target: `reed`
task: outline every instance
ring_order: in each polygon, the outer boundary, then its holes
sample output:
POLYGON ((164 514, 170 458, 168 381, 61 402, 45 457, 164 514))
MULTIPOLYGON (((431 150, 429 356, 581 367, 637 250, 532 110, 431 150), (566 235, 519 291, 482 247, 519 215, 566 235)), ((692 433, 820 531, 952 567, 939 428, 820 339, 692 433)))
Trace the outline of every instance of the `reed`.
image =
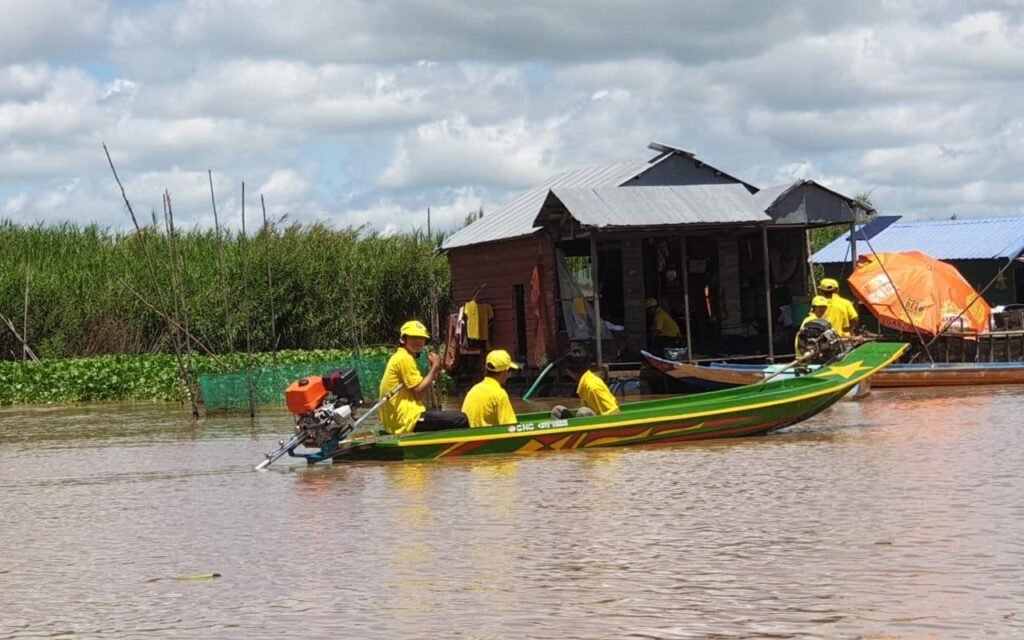
MULTIPOLYGON (((252 351, 349 348, 369 344, 395 344, 395 328, 407 318, 429 318, 432 277, 442 314, 449 305, 450 272, 447 260, 432 257, 440 235, 416 232, 386 236, 363 228, 332 229, 322 224, 267 223, 249 240, 221 228, 220 232, 198 229, 170 231, 162 226, 148 225, 128 235, 94 225, 82 227, 69 223, 23 226, 0 220, 0 313, 18 316, 24 307, 26 280, 30 270, 32 309, 25 322, 31 346, 41 359, 117 354, 172 353, 174 337, 169 322, 153 309, 174 280, 187 297, 189 333, 221 354, 245 350, 245 310, 249 310, 252 351), (250 264, 265 265, 274 278, 250 278, 243 287, 245 253, 250 264), (230 307, 225 315, 225 291, 232 292, 230 307), (218 256, 218 244, 223 252, 223 281, 218 256), (164 292, 157 291, 154 280, 164 284, 164 292), (144 254, 150 254, 153 277, 144 254), (121 278, 137 295, 120 283, 121 278)), ((0 335, 0 354, 22 353, 22 344, 8 331, 0 335)))

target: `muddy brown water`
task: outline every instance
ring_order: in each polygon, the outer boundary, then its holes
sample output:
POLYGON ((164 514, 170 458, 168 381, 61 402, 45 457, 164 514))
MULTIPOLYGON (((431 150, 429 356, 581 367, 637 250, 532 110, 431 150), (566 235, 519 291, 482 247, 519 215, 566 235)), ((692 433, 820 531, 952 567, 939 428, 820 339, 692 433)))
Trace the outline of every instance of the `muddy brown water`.
POLYGON ((308 467, 286 457, 263 473, 251 469, 290 427, 288 414, 273 411, 256 418, 216 415, 194 424, 178 405, 96 406, 0 409, 0 638, 863 638, 1024 638, 1024 448, 1021 444, 1024 387, 880 390, 863 401, 845 401, 810 421, 765 437, 647 448, 627 448, 417 463, 365 463, 308 467), (220 578, 177 580, 215 572, 220 578))

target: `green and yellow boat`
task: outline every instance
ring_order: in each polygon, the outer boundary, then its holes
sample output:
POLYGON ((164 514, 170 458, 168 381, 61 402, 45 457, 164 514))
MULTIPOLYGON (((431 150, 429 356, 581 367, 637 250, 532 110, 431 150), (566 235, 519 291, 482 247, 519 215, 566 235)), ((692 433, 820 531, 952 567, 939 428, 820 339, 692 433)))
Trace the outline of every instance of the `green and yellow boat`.
POLYGON ((531 453, 600 447, 668 444, 710 439, 761 435, 792 425, 815 415, 834 404, 857 384, 897 359, 909 345, 898 343, 867 343, 852 350, 836 362, 801 377, 773 380, 721 391, 622 404, 620 414, 555 420, 548 412, 524 414, 512 425, 422 433, 360 437, 351 435, 356 424, 340 428, 334 437, 315 437, 300 432, 276 454, 269 454, 265 466, 284 453, 304 458, 311 463, 329 459, 334 461, 365 460, 391 461, 440 459, 474 455, 531 453), (306 453, 295 451, 299 443, 310 444, 317 440, 317 450, 306 453))

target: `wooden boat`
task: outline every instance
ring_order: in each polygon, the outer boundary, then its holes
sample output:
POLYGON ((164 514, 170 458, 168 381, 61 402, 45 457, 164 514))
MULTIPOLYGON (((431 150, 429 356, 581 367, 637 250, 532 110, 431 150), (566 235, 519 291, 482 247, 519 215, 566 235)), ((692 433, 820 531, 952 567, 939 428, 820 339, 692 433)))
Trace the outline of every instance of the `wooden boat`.
POLYGON ((310 462, 325 460, 423 460, 488 454, 529 453, 568 449, 676 443, 708 439, 760 435, 797 423, 822 411, 836 402, 859 382, 896 360, 905 349, 905 343, 869 343, 854 349, 836 363, 799 378, 774 380, 763 384, 691 396, 676 396, 662 399, 622 404, 621 414, 553 420, 547 411, 519 416, 518 424, 427 433, 346 438, 334 443, 328 442, 310 453, 296 452, 294 446, 287 452, 310 462))
MULTIPOLYGON (((906 363, 895 362, 870 377, 870 385, 875 388, 1002 384, 1024 384, 1024 362, 966 362, 906 363)), ((733 388, 744 385, 755 384, 779 371, 784 365, 764 365, 713 363, 706 365, 697 365, 664 359, 645 352, 644 356, 648 364, 695 392, 733 388)), ((783 371, 778 377, 796 377, 802 372, 816 369, 813 365, 807 369, 783 371)))

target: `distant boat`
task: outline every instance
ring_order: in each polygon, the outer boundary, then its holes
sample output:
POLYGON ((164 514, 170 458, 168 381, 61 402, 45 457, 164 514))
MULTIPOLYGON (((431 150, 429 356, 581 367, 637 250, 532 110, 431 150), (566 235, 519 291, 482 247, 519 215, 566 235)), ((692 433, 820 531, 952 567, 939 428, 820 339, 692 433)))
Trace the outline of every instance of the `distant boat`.
MULTIPOLYGON (((894 363, 872 375, 869 380, 872 388, 1004 384, 1024 384, 1024 362, 981 362, 919 363, 894 363)), ((702 392, 733 388, 761 382, 773 374, 778 374, 776 379, 798 377, 816 369, 816 365, 795 370, 791 369, 778 373, 786 365, 766 365, 715 363, 697 365, 660 358, 647 352, 642 352, 647 363, 679 383, 692 392, 702 392)))

